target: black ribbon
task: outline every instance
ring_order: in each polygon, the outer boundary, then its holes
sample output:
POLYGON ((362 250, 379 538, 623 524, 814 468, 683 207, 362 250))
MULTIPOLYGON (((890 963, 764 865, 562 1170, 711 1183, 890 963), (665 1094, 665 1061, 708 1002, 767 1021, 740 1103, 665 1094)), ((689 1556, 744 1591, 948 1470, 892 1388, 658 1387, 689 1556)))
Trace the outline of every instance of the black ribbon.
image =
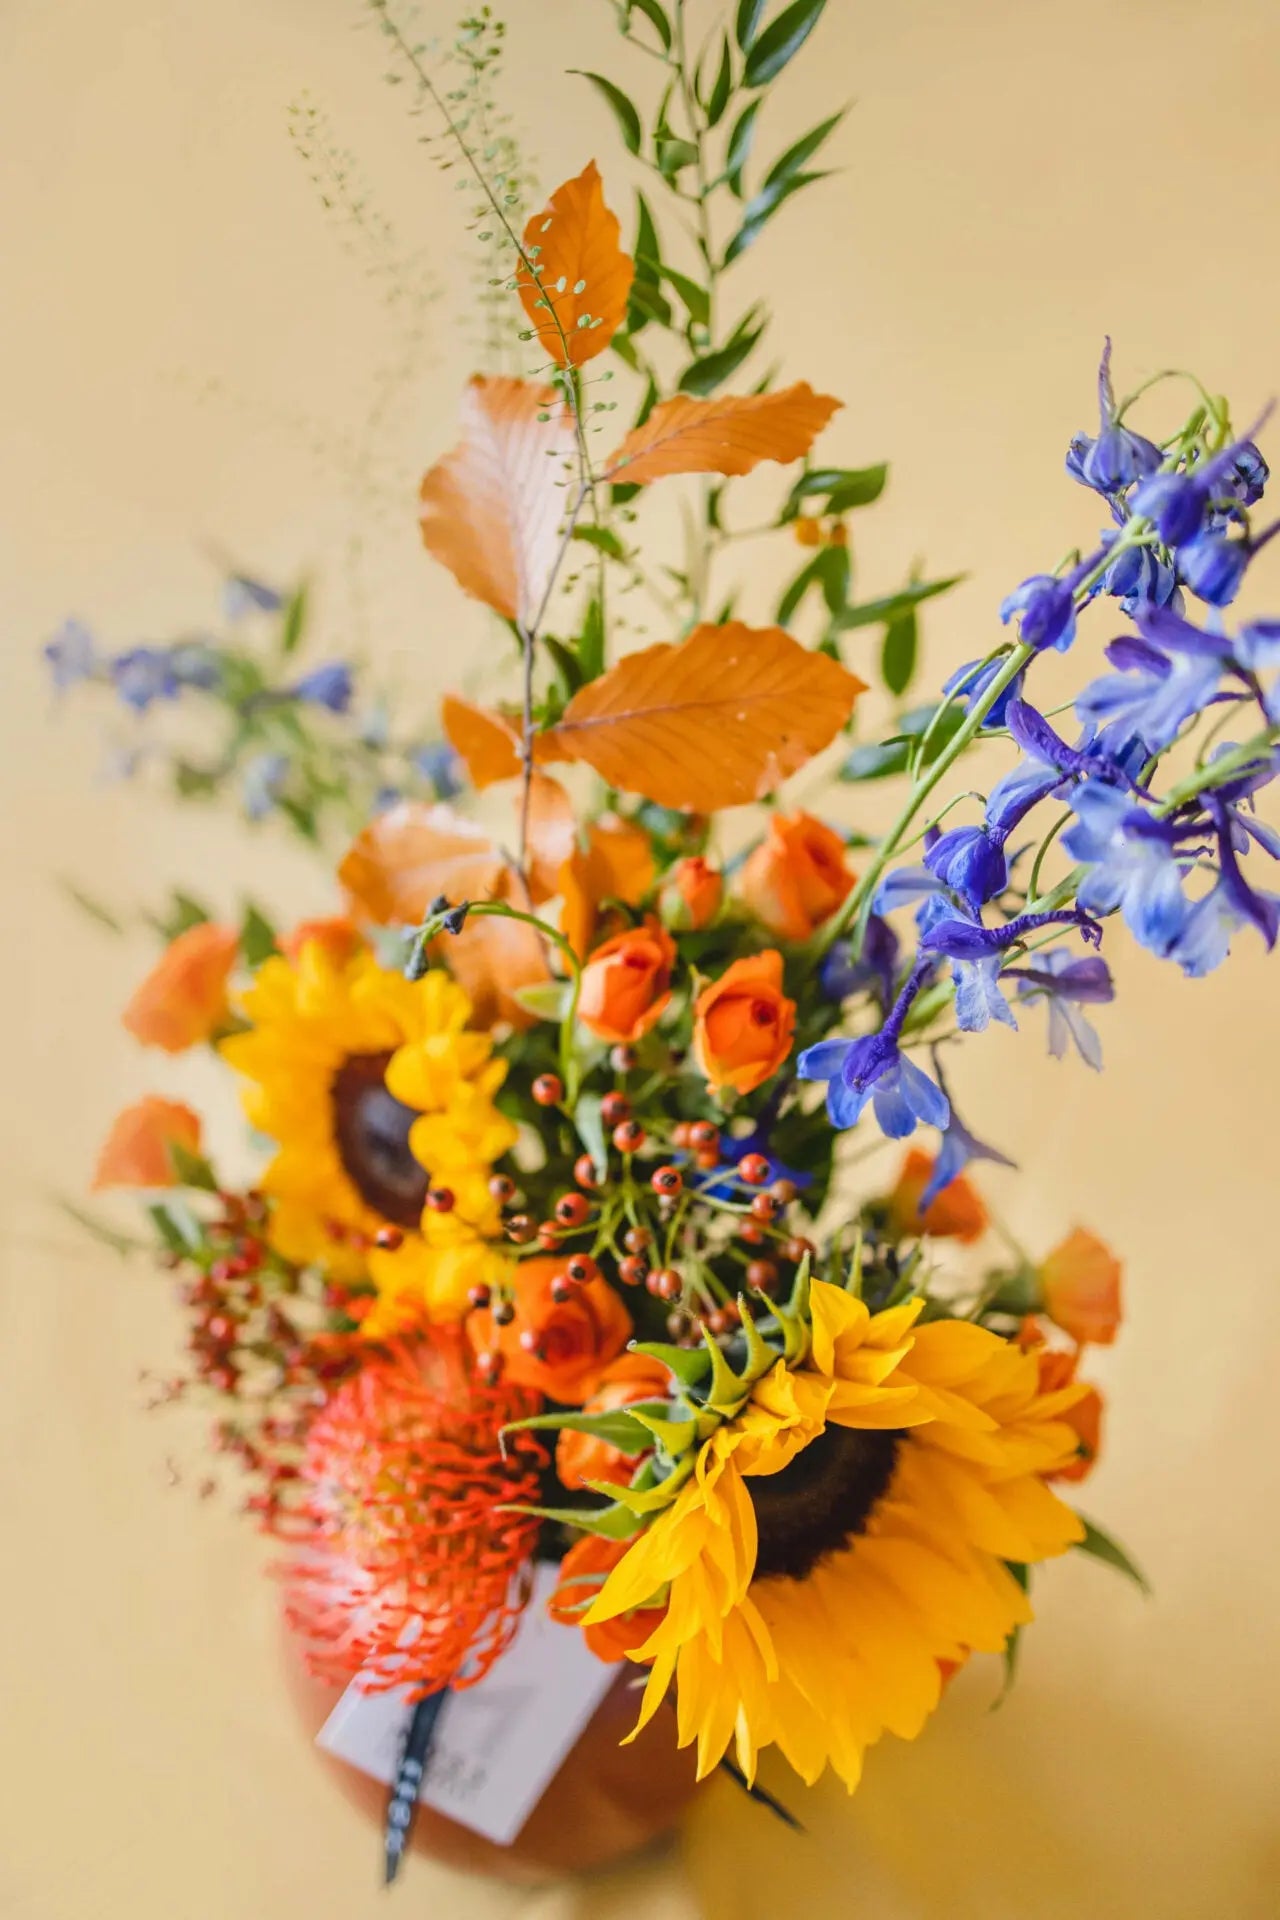
POLYGON ((390 1886, 396 1879, 410 1838, 436 1727, 447 1689, 442 1688, 415 1704, 407 1720, 399 1758, 388 1802, 384 1828, 384 1884, 390 1886))

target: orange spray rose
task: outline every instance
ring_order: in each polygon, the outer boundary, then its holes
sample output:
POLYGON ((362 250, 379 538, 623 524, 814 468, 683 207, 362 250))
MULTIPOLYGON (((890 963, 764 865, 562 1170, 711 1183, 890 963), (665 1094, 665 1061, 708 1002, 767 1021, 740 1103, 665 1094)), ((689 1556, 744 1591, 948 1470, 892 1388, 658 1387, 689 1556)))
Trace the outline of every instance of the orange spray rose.
POLYGON ((600 1038, 617 1043, 634 1043, 652 1028, 669 1002, 671 974, 676 958, 675 943, 655 919, 649 918, 642 927, 631 929, 603 943, 590 956, 583 969, 578 1014, 583 1023, 600 1038))
MULTIPOLYGON (((629 1485, 640 1454, 630 1454, 588 1433, 563 1430, 556 1446, 556 1470, 566 1489, 580 1488, 593 1480, 629 1485)), ((648 1400, 666 1400, 671 1389, 670 1374, 656 1361, 641 1354, 623 1353, 602 1373, 598 1386, 585 1402, 584 1412, 606 1412, 648 1400)))
POLYGON ((782 991, 783 965, 780 953, 772 949, 734 962, 723 975, 701 993, 695 1005, 694 1052, 699 1068, 715 1087, 730 1087, 740 1093, 751 1092, 777 1071, 790 1052, 795 1024, 796 1006, 782 991))
POLYGON ((670 915, 675 925, 692 930, 701 930, 711 923, 719 910, 723 893, 723 877, 720 871, 701 856, 689 856, 678 862, 670 877, 670 915))
POLYGON ((988 1223, 988 1215, 982 1199, 963 1174, 958 1174, 937 1193, 924 1211, 919 1210, 921 1197, 934 1171, 935 1157, 914 1147, 907 1152, 897 1183, 887 1200, 891 1228, 901 1236, 927 1234, 937 1237, 953 1237, 966 1244, 980 1239, 988 1223))
MULTIPOLYGON (((552 1618, 567 1625, 579 1625, 582 1612, 597 1597, 605 1577, 617 1566, 632 1543, 588 1535, 575 1542, 561 1562, 560 1583, 547 1603, 552 1618)), ((619 1661, 649 1638, 663 1617, 665 1608, 644 1608, 583 1628, 589 1650, 605 1662, 619 1661)))
POLYGON ((476 1351, 497 1351, 504 1360, 503 1380, 533 1389, 564 1405, 580 1405, 596 1390, 607 1367, 618 1356, 632 1332, 631 1318, 616 1291, 602 1277, 574 1287, 570 1299, 557 1302, 551 1295, 551 1281, 564 1270, 563 1258, 536 1256, 519 1262, 514 1269, 512 1290, 515 1318, 503 1327, 494 1323, 491 1308, 473 1309, 464 1324, 476 1351))
POLYGON ((296 963, 304 947, 310 944, 318 945, 335 964, 341 966, 351 957, 362 943, 360 934, 346 916, 330 916, 299 922, 281 943, 282 951, 291 962, 296 963))
POLYGON ((1086 1229, 1077 1228, 1038 1265, 1045 1314, 1078 1343, 1113 1344, 1121 1322, 1121 1262, 1098 1237, 1086 1229))
POLYGON ((169 1149, 172 1143, 195 1155, 201 1147, 201 1123, 198 1115, 185 1105, 155 1096, 149 1096, 122 1111, 114 1122, 98 1158, 92 1183, 95 1190, 116 1186, 146 1188, 172 1187, 176 1182, 169 1149))
POLYGON ((212 923, 201 923, 186 930, 170 943, 164 954, 136 989, 122 1016, 124 1026, 140 1043, 158 1047, 176 1054, 210 1038, 228 1015, 227 982, 237 955, 238 936, 235 930, 212 923))
POLYGON ((740 892, 750 911, 777 937, 790 941, 803 941, 836 910, 853 886, 855 877, 844 863, 845 847, 837 832, 803 812, 790 816, 774 815, 765 837, 748 858, 741 873, 740 892))
MULTIPOLYGON (((1101 1449, 1104 1403, 1101 1392, 1090 1383, 1086 1396, 1054 1417, 1074 1430, 1080 1441, 1081 1452, 1075 1460, 1047 1475, 1046 1479, 1080 1482, 1092 1471, 1101 1449)), ((1052 1351, 1046 1348, 1038 1353, 1040 1392, 1047 1394, 1073 1384, 1076 1378, 1077 1355, 1062 1350, 1052 1351)))

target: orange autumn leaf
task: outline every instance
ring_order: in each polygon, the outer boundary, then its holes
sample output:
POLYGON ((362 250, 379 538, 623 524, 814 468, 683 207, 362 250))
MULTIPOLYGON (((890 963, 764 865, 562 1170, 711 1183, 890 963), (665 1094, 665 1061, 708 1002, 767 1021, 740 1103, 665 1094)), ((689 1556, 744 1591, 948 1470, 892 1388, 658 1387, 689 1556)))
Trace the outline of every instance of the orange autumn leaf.
POLYGON ((452 694, 446 694, 441 701, 441 722, 446 738, 464 764, 472 784, 479 789, 520 773, 519 732, 515 725, 499 713, 487 710, 452 694))
POLYGON ((94 1190, 118 1186, 134 1188, 166 1188, 176 1184, 171 1148, 176 1146, 195 1156, 201 1147, 201 1121, 187 1105, 149 1095, 117 1115, 99 1155, 92 1182, 94 1190))
POLYGON ((576 844, 576 819, 571 799, 562 785, 552 777, 534 770, 530 784, 527 847, 531 888, 536 901, 543 901, 558 892, 561 870, 574 855, 576 844))
POLYGON ((804 381, 773 393, 700 399, 680 394, 656 407, 646 422, 629 433, 608 462, 604 477, 641 485, 669 475, 703 473, 740 477, 765 460, 787 464, 806 455, 817 435, 843 403, 832 396, 817 394, 804 381))
POLYGON ((579 956, 584 958, 597 928, 600 905, 608 899, 634 906, 640 904, 652 886, 657 869, 651 841, 644 829, 632 823, 611 818, 589 824, 583 847, 576 847, 558 875, 557 890, 561 896, 561 930, 579 956))
POLYGON ((624 319, 635 266, 619 244, 619 220, 605 205, 600 177, 593 159, 580 175, 558 188, 543 211, 529 219, 522 242, 537 272, 534 278, 522 265, 516 281, 520 300, 540 343, 559 366, 579 366, 604 350, 624 319))
POLYGON ((506 377, 475 375, 465 390, 462 407, 463 439, 428 471, 420 488, 422 538, 429 552, 452 572, 463 590, 507 618, 526 623, 535 620, 554 568, 565 513, 564 464, 573 458, 575 447, 572 419, 552 389, 506 377))
MULTIPOLYGON (((441 894, 451 901, 519 898, 519 883, 484 832, 458 816, 448 806, 403 802, 375 817, 361 832, 339 866, 339 878, 357 908, 377 924, 412 926, 424 919, 431 902, 441 894)), ((442 936, 436 950, 472 1000, 475 1021, 482 1025, 498 1019, 525 1026, 531 1018, 514 997, 522 987, 541 983, 550 977, 542 941, 530 926, 494 916, 470 917, 459 934, 442 936)))
POLYGON ((682 643, 661 643, 630 655, 575 694, 557 725, 538 737, 535 754, 542 761, 585 761, 615 788, 640 793, 661 806, 708 811, 761 799, 828 744, 845 721, 865 684, 830 657, 804 648, 779 627, 756 629, 734 622, 697 627, 682 643))

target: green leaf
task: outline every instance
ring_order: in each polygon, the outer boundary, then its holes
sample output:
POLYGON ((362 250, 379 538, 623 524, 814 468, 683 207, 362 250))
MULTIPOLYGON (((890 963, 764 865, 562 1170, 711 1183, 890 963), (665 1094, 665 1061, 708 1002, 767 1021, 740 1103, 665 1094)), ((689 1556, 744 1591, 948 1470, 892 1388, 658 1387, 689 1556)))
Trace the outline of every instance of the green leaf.
POLYGON ((882 647, 881 662, 881 675, 885 685, 897 697, 904 693, 912 680, 917 662, 918 642, 918 623, 915 609, 910 609, 887 624, 882 647))
POLYGON ((57 883, 64 894, 83 912, 100 925, 115 934, 122 934, 126 931, 123 923, 103 904, 82 890, 68 878, 59 876, 57 883))
POLYGON ((735 123, 729 138, 725 168, 725 178, 734 194, 741 200, 744 196, 742 172, 749 158, 754 138, 755 122, 763 102, 761 98, 750 103, 735 123))
POLYGON ((754 39, 747 56, 743 84, 752 88, 763 86, 776 77, 793 58, 816 25, 825 7, 825 0, 794 0, 771 24, 754 39))
POLYGON ((866 625, 885 622, 960 583, 966 576, 953 576, 937 582, 916 584, 887 597, 847 609, 840 617, 838 624, 843 631, 866 625))
POLYGON ((582 684, 581 668, 576 652, 556 637, 548 634, 543 637, 543 643, 556 665, 558 678, 565 702, 569 700, 582 684))
POLYGON ((565 1430, 586 1433, 626 1453, 647 1452, 652 1444, 648 1429, 627 1409, 620 1408, 595 1413, 564 1411, 551 1412, 508 1423, 503 1433, 526 1430, 565 1430))
POLYGON ((831 545, 821 550, 814 560, 815 575, 821 588, 828 611, 834 618, 847 604, 851 576, 851 565, 847 545, 831 545))
POLYGON ((625 545, 618 535, 608 528, 589 524, 578 524, 573 531, 573 538, 597 549, 618 560, 625 559, 627 550, 625 545))
POLYGON ((588 604, 578 645, 577 660, 582 683, 587 683, 603 673, 605 662, 605 637, 603 613, 599 599, 593 596, 588 604))
POLYGON ((822 556, 819 554, 807 562, 800 570, 784 592, 778 604, 775 617, 777 624, 787 628, 809 588, 820 583, 820 565, 822 556))
MULTIPOLYGON (((1003 1654, 1004 1666, 1004 1675, 1001 1690, 992 1704, 991 1712, 997 1710, 1009 1695, 1015 1679, 1023 1627, 1017 1624, 1007 1639, 1003 1654)), ((1024 1592, 1030 1592, 1030 1567, 1019 1563, 1005 1562, 1007 1570, 1024 1592)))
POLYGON ((794 194, 810 184, 828 177, 827 171, 797 173, 754 196, 746 205, 742 224, 731 239, 725 251, 723 265, 729 266, 752 244, 774 213, 794 194))
POLYGON ((636 277, 656 283, 657 277, 661 269, 661 248, 656 226, 650 209, 642 193, 636 192, 636 236, 633 251, 636 277))
POLYGON ((608 1164, 608 1153, 601 1110, 601 1095, 591 1092, 580 1094, 573 1110, 573 1118, 579 1137, 590 1155, 599 1177, 604 1177, 608 1164))
POLYGON ((179 1199, 171 1199, 149 1205, 147 1211, 167 1249, 183 1257, 189 1257, 204 1246, 204 1234, 201 1225, 186 1203, 179 1199))
POLYGON ((171 1139, 166 1142, 166 1152, 178 1185, 210 1192, 217 1192, 217 1181, 209 1161, 203 1156, 190 1150, 177 1140, 171 1139))
POLYGON ((559 1524, 610 1539, 626 1539, 640 1531, 644 1523, 641 1517, 630 1513, 622 1506, 615 1502, 603 1508, 551 1508, 512 1503, 501 1508, 497 1511, 531 1514, 545 1521, 559 1524))
POLYGON ((628 0, 628 13, 633 8, 644 14, 654 27, 665 51, 670 52, 673 42, 672 28, 665 12, 658 0, 628 0))
POLYGON ((678 385, 680 391, 703 397, 709 396, 732 375, 752 351, 763 329, 744 336, 732 344, 691 362, 681 375, 678 385))
POLYGON ((98 1241, 122 1257, 142 1249, 143 1243, 129 1236, 118 1232, 75 1204, 60 1197, 56 1197, 55 1203, 59 1211, 98 1241))
POLYGON ((707 325, 710 317, 710 298, 708 292, 687 276, 663 264, 658 268, 663 278, 675 289, 685 306, 692 321, 701 325, 707 325))
POLYGON ((655 144, 656 156, 659 170, 665 180, 671 181, 683 170, 698 160, 698 147, 682 137, 658 138, 655 144))
POLYGON ((696 1387, 704 1378, 710 1369, 710 1359, 705 1347, 685 1348, 662 1342, 631 1342, 628 1350, 653 1358, 666 1368, 686 1388, 696 1387))
POLYGON ((1085 1538, 1076 1544, 1076 1549, 1097 1559, 1130 1579, 1145 1595, 1150 1596, 1152 1590, 1149 1582, 1122 1546, 1083 1515, 1078 1515, 1085 1529, 1085 1538))
POLYGON ((726 32, 723 39, 720 65, 707 107, 707 124, 709 128, 716 126, 723 116, 731 96, 733 79, 730 43, 726 32))
POLYGON ((861 469, 831 468, 812 469, 802 474, 794 484, 779 515, 779 525, 794 520, 803 501, 821 497, 826 500, 826 512, 839 513, 871 503, 882 493, 888 474, 887 464, 882 463, 861 469))
POLYGON ((756 35, 761 17, 765 9, 766 0, 738 0, 735 21, 735 36, 739 47, 745 54, 750 51, 756 35))
POLYGON ((839 770, 838 777, 842 780, 852 782, 879 779, 903 772, 907 766, 910 749, 908 743, 900 741, 872 743, 855 748, 839 770))
POLYGON ((569 992, 569 983, 562 981, 541 981, 524 984, 515 988, 512 996, 522 1008, 536 1019, 558 1023, 564 1018, 569 992))
POLYGON ((569 71, 589 80, 601 94, 615 115, 626 147, 633 154, 639 153, 643 131, 639 115, 632 101, 610 80, 590 70, 570 69, 569 71))
POLYGON ((692 1474, 695 1462, 693 1455, 688 1455, 664 1478, 651 1486, 621 1487, 607 1481, 587 1480, 586 1485, 593 1491, 606 1494, 612 1493, 618 1502, 633 1514, 640 1515, 658 1512, 673 1502, 682 1486, 692 1474))
POLYGON ((294 592, 286 603, 282 613, 279 640, 280 653, 286 657, 295 652, 303 637, 309 606, 308 588, 304 582, 294 592))
MULTIPOLYGON (((629 295, 626 320, 628 334, 635 335, 652 319, 666 328, 672 325, 672 309, 656 282, 634 278, 629 295)), ((614 342, 615 349, 628 359, 625 335, 615 335, 614 342)), ((638 365, 633 356, 628 360, 638 371, 638 365)))
POLYGON ((256 969, 277 950, 278 944, 274 927, 253 903, 247 903, 239 935, 240 948, 246 962, 250 967, 256 969))
POLYGON ((821 123, 787 149, 773 164, 762 183, 762 192, 800 171, 845 116, 847 108, 839 111, 821 123))

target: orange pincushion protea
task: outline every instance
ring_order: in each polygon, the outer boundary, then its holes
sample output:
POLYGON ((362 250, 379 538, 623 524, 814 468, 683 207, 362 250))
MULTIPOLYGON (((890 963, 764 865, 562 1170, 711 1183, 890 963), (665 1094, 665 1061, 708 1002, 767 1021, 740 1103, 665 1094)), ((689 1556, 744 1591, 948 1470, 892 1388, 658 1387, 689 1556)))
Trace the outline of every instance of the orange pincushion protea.
POLYGON ((370 1692, 409 1684, 420 1698, 445 1686, 464 1687, 480 1681, 507 1647, 528 1596, 531 1556, 539 1525, 537 1518, 505 1508, 536 1503, 545 1451, 528 1432, 508 1436, 505 1459, 498 1442, 502 1426, 539 1410, 541 1397, 517 1386, 482 1383, 469 1369, 458 1337, 440 1331, 393 1344, 338 1390, 310 1427, 302 1470, 304 1497, 291 1516, 290 1534, 302 1547, 286 1569, 288 1623, 308 1641, 308 1662, 316 1675, 340 1682, 357 1672, 370 1692))

